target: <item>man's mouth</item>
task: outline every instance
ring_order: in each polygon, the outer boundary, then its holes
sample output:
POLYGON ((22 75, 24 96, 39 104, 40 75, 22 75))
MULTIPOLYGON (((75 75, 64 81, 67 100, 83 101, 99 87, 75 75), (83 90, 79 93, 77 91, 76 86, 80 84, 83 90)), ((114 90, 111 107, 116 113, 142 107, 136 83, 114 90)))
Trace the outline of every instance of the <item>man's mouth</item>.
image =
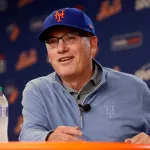
POLYGON ((71 59, 75 57, 71 56, 67 56, 69 57, 63 57, 58 60, 59 62, 63 62, 71 60, 71 59))

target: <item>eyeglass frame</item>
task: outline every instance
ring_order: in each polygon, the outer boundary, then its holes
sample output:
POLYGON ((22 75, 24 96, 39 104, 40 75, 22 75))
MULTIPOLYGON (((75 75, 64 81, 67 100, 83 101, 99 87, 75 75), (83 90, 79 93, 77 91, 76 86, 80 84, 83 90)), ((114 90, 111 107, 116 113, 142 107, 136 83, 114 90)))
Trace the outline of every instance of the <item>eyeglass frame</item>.
POLYGON ((51 44, 49 42, 50 39, 56 39, 57 43, 54 44, 58 44, 54 47, 52 48, 57 48, 59 43, 59 41, 61 38, 63 42, 67 45, 69 45, 75 43, 79 41, 79 38, 78 41, 75 41, 70 43, 66 43, 66 39, 65 41, 63 37, 67 36, 67 34, 69 38, 69 35, 75 35, 73 36, 77 35, 79 37, 89 37, 87 38, 94 36, 89 33, 86 33, 82 32, 84 33, 80 32, 70 32, 72 33, 67 33, 63 35, 60 37, 51 37, 47 38, 44 42, 47 44, 51 44))

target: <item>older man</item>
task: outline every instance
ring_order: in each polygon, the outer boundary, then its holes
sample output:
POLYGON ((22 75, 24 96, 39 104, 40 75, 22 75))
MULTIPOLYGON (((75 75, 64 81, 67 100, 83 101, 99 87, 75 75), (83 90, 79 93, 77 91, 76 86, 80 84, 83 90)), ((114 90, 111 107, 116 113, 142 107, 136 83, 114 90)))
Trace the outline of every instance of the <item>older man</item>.
POLYGON ((23 94, 23 116, 24 120, 20 137, 20 141, 103 141, 111 141, 137 143, 150 143, 150 92, 146 84, 142 81, 131 75, 115 71, 111 69, 102 67, 94 58, 96 54, 98 41, 91 19, 82 11, 75 8, 62 8, 51 13, 46 19, 41 32, 38 37, 40 41, 45 42, 48 54, 49 60, 55 71, 49 75, 32 80, 27 84, 23 94))

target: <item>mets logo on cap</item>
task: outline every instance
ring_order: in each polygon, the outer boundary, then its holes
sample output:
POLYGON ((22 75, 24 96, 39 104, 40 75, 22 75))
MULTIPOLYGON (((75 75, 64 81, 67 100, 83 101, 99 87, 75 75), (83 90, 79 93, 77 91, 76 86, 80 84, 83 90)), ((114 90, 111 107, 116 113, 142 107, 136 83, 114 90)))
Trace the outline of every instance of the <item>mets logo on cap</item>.
POLYGON ((62 10, 60 11, 56 11, 54 15, 56 20, 58 21, 56 22, 62 22, 62 20, 64 17, 65 13, 63 12, 66 10, 62 10))

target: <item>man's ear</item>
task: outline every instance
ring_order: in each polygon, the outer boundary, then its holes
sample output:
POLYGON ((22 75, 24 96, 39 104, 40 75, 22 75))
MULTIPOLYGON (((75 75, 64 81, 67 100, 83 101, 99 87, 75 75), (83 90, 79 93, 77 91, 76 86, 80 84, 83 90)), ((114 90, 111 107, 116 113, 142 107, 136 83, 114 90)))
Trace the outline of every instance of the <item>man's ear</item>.
POLYGON ((49 55, 48 51, 47 44, 45 44, 47 52, 47 62, 49 62, 51 65, 51 61, 49 56, 48 55, 49 55))
POLYGON ((50 65, 51 63, 51 61, 49 57, 48 56, 47 54, 47 61, 50 65))
POLYGON ((95 58, 96 55, 98 50, 98 40, 97 36, 92 36, 90 40, 91 48, 91 54, 92 58, 95 58))

